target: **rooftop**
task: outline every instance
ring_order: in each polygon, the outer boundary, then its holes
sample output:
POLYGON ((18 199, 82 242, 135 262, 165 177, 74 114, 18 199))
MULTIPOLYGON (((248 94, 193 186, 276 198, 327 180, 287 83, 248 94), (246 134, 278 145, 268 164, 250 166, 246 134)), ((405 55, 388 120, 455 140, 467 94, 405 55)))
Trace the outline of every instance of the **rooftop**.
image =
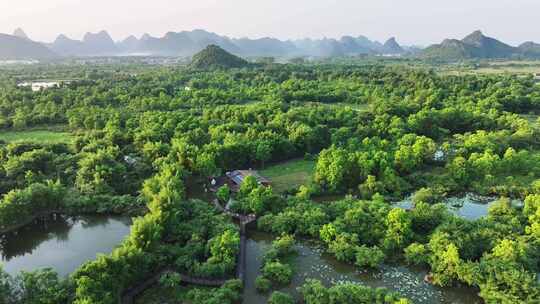
POLYGON ((266 178, 260 175, 257 171, 251 170, 236 170, 234 171, 225 173, 227 174, 225 175, 235 183, 235 184, 240 185, 242 184, 244 180, 247 176, 251 176, 255 177, 259 184, 270 184, 270 181, 266 178))

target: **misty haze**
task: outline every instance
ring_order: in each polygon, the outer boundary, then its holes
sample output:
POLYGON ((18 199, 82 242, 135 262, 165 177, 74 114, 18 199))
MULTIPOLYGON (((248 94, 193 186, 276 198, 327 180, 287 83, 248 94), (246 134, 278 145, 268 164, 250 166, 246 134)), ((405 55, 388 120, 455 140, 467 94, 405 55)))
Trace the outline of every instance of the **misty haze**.
POLYGON ((540 2, 531 0, 497 1, 358 1, 296 0, 177 1, 33 0, 0 2, 0 194, 0 304, 415 304, 540 304, 540 32, 537 27, 540 2))

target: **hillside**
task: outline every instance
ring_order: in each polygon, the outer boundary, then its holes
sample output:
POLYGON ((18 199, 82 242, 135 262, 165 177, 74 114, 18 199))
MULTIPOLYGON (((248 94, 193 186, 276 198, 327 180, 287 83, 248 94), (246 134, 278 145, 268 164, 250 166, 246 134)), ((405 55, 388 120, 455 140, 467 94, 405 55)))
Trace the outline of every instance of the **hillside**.
POLYGON ((85 46, 87 52, 93 55, 106 55, 115 54, 118 52, 118 48, 109 34, 105 31, 101 31, 97 33, 86 33, 83 39, 85 46))
POLYGON ((485 36, 481 31, 475 31, 463 39, 462 42, 469 46, 472 46, 473 57, 480 58, 507 58, 512 57, 512 55, 516 53, 516 48, 515 48, 496 39, 489 37, 485 36))
POLYGON ((30 40, 26 33, 25 33, 23 29, 20 28, 16 28, 18 29, 14 30, 13 35, 14 36, 28 40, 30 40))
POLYGON ((405 53, 404 49, 400 46, 396 40, 396 38, 392 37, 385 42, 383 46, 383 50, 385 54, 401 54, 405 53))
POLYGON ((540 59, 540 44, 533 42, 529 42, 522 43, 518 48, 519 50, 524 57, 540 59))
POLYGON ((131 35, 119 42, 117 42, 117 45, 120 50, 121 51, 126 53, 135 52, 136 52, 137 49, 140 42, 135 36, 131 35))
POLYGON ((222 48, 216 45, 210 45, 195 55, 194 54, 192 62, 190 65, 191 68, 196 69, 208 69, 225 68, 223 69, 232 68, 238 68, 245 67, 250 64, 245 60, 226 51, 222 48))
POLYGON ((27 39, 10 35, 4 34, 0 34, 0 60, 13 60, 36 59, 48 59, 56 57, 57 55, 45 46, 39 43, 31 41, 27 39))
POLYGON ((113 55, 117 54, 121 51, 106 31, 102 31, 97 33, 86 33, 82 41, 71 39, 62 34, 58 36, 54 42, 48 46, 55 52, 64 56, 90 56, 113 55))
MULTIPOLYGON (((132 35, 122 40, 114 41, 106 31, 95 33, 88 33, 80 40, 69 38, 61 34, 54 42, 45 44, 52 52, 61 56, 112 56, 141 54, 153 56, 191 57, 210 45, 218 46, 227 52, 244 57, 279 57, 283 58, 306 57, 332 57, 370 55, 398 55, 417 56, 425 59, 443 61, 455 61, 471 59, 507 59, 511 58, 532 59, 540 59, 540 44, 532 42, 526 42, 517 47, 512 46, 493 38, 486 36, 480 31, 476 31, 461 39, 446 39, 439 44, 432 45, 424 49, 416 47, 400 45, 394 37, 387 40, 384 44, 370 39, 364 36, 344 36, 338 39, 334 38, 284 40, 268 37, 254 39, 248 38, 232 38, 203 30, 198 29, 190 31, 168 32, 160 37, 145 34, 139 38, 132 35)), ((30 41, 22 29, 17 29, 12 36, 30 41)), ((10 46, 2 44, 0 48, 0 52, 8 53, 10 46)))
POLYGON ((437 45, 433 45, 427 48, 419 54, 424 58, 429 59, 450 60, 451 61, 464 59, 468 59, 472 58, 472 54, 473 52, 471 47, 459 40, 453 39, 445 39, 442 43, 437 45))
POLYGON ((69 38, 65 35, 61 34, 56 38, 54 42, 49 45, 49 46, 54 52, 63 56, 81 56, 87 54, 84 43, 82 41, 74 40, 69 38))
MULTIPOLYGON (((267 37, 253 39, 249 38, 233 38, 199 29, 190 31, 168 32, 160 38, 146 34, 139 39, 132 35, 122 40, 114 41, 106 31, 95 33, 86 33, 82 39, 73 39, 61 34, 54 41, 44 44, 55 53, 64 56, 110 56, 136 54, 142 54, 158 56, 192 56, 210 45, 217 45, 228 52, 247 57, 296 57, 300 56, 317 57, 350 56, 369 54, 373 55, 403 53, 404 47, 400 46, 394 39, 389 39, 385 46, 379 42, 371 40, 364 36, 344 36, 338 39, 334 38, 285 40, 267 37)), ((26 34, 21 29, 17 29, 14 36, 27 39, 26 34)))
POLYGON ((420 55, 421 57, 429 59, 434 59, 446 61, 453 61, 467 59, 505 59, 520 56, 521 54, 520 50, 493 38, 485 36, 481 31, 475 31, 461 40, 451 39, 446 39, 440 44, 433 45, 425 49, 420 55))

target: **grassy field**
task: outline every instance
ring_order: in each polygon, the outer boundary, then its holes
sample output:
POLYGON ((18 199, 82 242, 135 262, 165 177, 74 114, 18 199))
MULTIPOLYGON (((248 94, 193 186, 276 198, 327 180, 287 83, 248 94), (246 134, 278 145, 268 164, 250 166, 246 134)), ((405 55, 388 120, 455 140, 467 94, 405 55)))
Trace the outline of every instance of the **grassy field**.
POLYGON ((458 66, 454 67, 450 66, 442 68, 442 74, 458 75, 479 74, 495 74, 524 75, 528 75, 536 73, 540 73, 540 61, 495 61, 483 63, 476 67, 468 67, 458 66))
POLYGON ((5 142, 24 141, 30 141, 46 143, 68 143, 71 139, 71 133, 67 132, 60 131, 44 130, 39 130, 34 130, 8 131, 0 131, 0 140, 5 142))
POLYGON ((280 192, 302 185, 309 184, 315 169, 315 161, 309 160, 298 159, 269 166, 265 169, 260 171, 261 175, 270 179, 273 187, 275 191, 280 192))

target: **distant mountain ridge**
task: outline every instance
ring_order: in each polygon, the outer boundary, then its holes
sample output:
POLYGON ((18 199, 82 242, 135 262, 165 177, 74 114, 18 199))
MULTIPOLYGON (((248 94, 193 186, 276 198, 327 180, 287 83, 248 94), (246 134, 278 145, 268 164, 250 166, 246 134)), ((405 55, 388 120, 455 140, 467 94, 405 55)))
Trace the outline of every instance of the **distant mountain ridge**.
POLYGON ((18 60, 41 59, 52 59, 58 56, 44 45, 30 40, 26 38, 22 38, 18 36, 9 35, 5 34, 0 34, 0 60, 18 60))
MULTIPOLYGON (((245 38, 231 38, 199 29, 191 31, 169 32, 162 37, 155 37, 145 34, 139 39, 134 36, 130 36, 121 41, 115 42, 105 30, 97 33, 87 33, 81 41, 69 38, 61 33, 52 43, 43 44, 55 53, 62 56, 96 56, 133 55, 180 56, 191 56, 211 45, 216 45, 231 53, 246 57, 259 57, 264 56, 287 57, 305 56, 312 57, 323 57, 359 55, 382 55, 386 54, 401 55, 407 52, 393 39, 389 40, 393 44, 389 47, 362 36, 355 37, 345 36, 340 39, 327 38, 319 39, 282 40, 268 37, 255 39, 245 38)), ((16 33, 18 37, 27 36, 21 29, 17 29, 16 33)))
POLYGON ((115 55, 119 53, 120 49, 110 36, 106 31, 101 31, 97 33, 86 33, 84 36, 82 41, 68 38, 65 34, 60 34, 55 41, 47 45, 51 50, 60 55, 65 56, 96 56, 115 55))
POLYGON ((94 56, 144 55, 153 56, 181 56, 190 57, 211 45, 215 45, 230 53, 244 57, 325 57, 371 55, 385 55, 398 56, 417 55, 422 58, 442 60, 517 58, 531 58, 540 59, 540 44, 533 42, 526 42, 517 47, 511 46, 493 38, 485 36, 481 31, 475 31, 461 40, 449 39, 424 49, 412 46, 401 46, 393 36, 384 43, 373 41, 364 36, 344 36, 339 39, 330 38, 316 39, 281 40, 268 37, 255 39, 245 38, 231 38, 202 30, 168 32, 162 37, 156 37, 146 34, 139 38, 130 36, 123 40, 115 42, 106 31, 85 34, 82 40, 75 40, 61 34, 51 43, 40 43, 31 41, 23 30, 19 28, 11 35, 3 35, 0 45, 0 52, 4 59, 25 58, 30 54, 37 59, 65 56, 81 57, 94 56), (24 46, 25 52, 19 53, 12 51, 22 47, 21 40, 32 43, 24 46))
POLYGON ((130 49, 134 52, 144 54, 159 55, 190 56, 202 50, 209 45, 216 45, 229 52, 243 56, 314 56, 319 57, 366 54, 380 54, 384 52, 384 48, 380 43, 371 41, 363 36, 356 38, 346 36, 339 40, 326 38, 317 40, 309 39, 283 41, 275 38, 268 37, 255 39, 243 38, 231 38, 202 30, 192 30, 194 31, 169 32, 162 38, 153 37, 146 34, 138 40, 137 46, 130 49))
POLYGON ((97 33, 87 33, 84 35, 83 42, 86 47, 88 52, 91 54, 105 55, 118 53, 118 48, 117 46, 109 34, 105 31, 101 31, 97 33))
POLYGON ((447 61, 452 61, 468 59, 499 59, 522 58, 540 58, 540 45, 532 42, 528 42, 516 47, 511 46, 496 39, 484 35, 481 31, 477 30, 461 40, 453 39, 445 39, 442 43, 433 45, 427 48, 421 53, 421 57, 429 59, 433 59, 447 61))

